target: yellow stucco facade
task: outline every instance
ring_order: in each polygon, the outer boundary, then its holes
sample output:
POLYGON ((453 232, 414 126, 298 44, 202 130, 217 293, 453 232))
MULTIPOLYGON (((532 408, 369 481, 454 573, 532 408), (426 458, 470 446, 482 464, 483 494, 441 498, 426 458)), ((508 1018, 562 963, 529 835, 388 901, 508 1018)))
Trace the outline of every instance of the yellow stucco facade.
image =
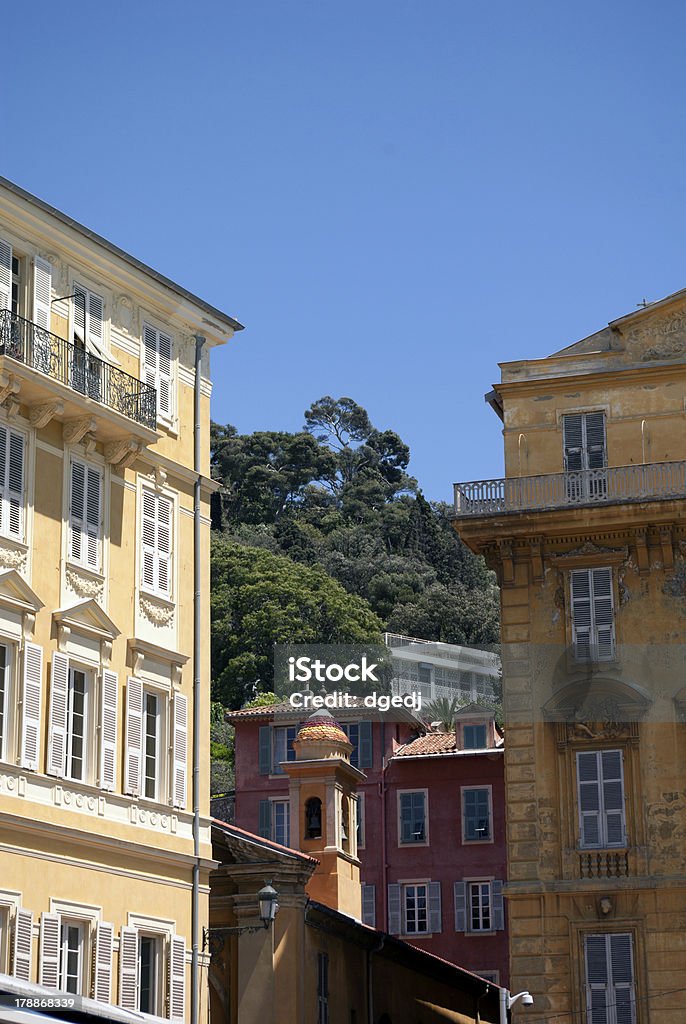
POLYGON ((241 325, 5 180, 0 181, 0 976, 178 1020, 189 1020, 196 988, 198 1019, 207 1019, 206 957, 198 947, 194 965, 192 907, 194 866, 199 866, 197 937, 207 922, 211 852, 209 814, 209 459, 209 349, 226 341, 241 325), (200 659, 194 663, 195 482, 200 481, 200 659), (204 337, 200 383, 200 467, 194 465, 195 334, 204 337), (193 721, 199 716, 198 849, 194 845, 193 721), (194 706, 194 677, 202 699, 194 706))
POLYGON ((610 324, 608 328, 548 358, 501 364, 502 380, 487 397, 503 421, 506 479, 456 485, 455 525, 461 537, 497 570, 501 586, 504 688, 508 866, 507 895, 511 942, 511 989, 529 989, 536 1000, 526 1019, 583 1021, 592 1024, 677 1024, 686 1015, 686 726, 683 721, 686 602, 686 297, 680 293, 610 324))

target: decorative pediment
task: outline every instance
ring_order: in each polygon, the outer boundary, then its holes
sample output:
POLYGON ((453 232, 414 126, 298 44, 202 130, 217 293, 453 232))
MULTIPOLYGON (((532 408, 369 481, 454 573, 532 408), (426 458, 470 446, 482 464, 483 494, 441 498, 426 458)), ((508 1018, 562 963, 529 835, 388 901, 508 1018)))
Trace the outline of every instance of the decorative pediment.
POLYGON ((21 575, 14 568, 0 572, 0 602, 3 606, 12 608, 18 611, 27 612, 34 615, 44 607, 44 603, 38 597, 21 575))
POLYGON ((130 662, 133 676, 137 676, 143 673, 146 661, 169 666, 170 677, 173 685, 180 685, 182 668, 189 661, 189 656, 173 650, 159 646, 139 638, 128 638, 127 645, 129 650, 130 662))
POLYGON ((489 718, 493 717, 494 711, 475 702, 471 703, 458 709, 455 714, 455 718, 477 718, 475 717, 489 718))
POLYGON ((624 332, 627 353, 633 360, 646 362, 653 361, 682 360, 686 354, 686 311, 683 307, 666 311, 662 310, 643 318, 624 332))
POLYGON ((652 695, 638 684, 609 677, 580 674, 576 677, 570 677, 542 707, 543 717, 550 721, 564 722, 585 728, 589 739, 591 735, 589 723, 602 723, 605 730, 615 725, 638 721, 644 717, 653 701, 652 695))
POLYGON ((53 612, 53 620, 63 633, 65 629, 80 632, 99 639, 113 641, 121 634, 119 629, 94 599, 88 599, 69 607, 53 612))
POLYGON ((590 567, 602 564, 607 565, 621 564, 628 559, 629 554, 628 547, 613 548, 599 545, 590 540, 577 547, 562 554, 552 556, 551 561, 559 569, 567 570, 571 568, 590 567))

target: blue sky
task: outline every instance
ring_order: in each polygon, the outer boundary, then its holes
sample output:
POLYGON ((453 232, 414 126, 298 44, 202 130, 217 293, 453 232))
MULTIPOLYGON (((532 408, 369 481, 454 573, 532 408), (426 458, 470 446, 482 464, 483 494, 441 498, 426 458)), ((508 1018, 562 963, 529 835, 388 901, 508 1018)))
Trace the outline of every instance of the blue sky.
POLYGON ((3 78, 12 102, 3 101, 2 173, 233 315, 247 328, 215 356, 213 417, 243 430, 300 428, 305 407, 323 394, 348 395, 367 407, 377 427, 396 429, 412 449, 411 469, 430 499, 449 498, 453 481, 501 475, 501 425, 482 400, 504 360, 544 355, 603 326, 607 321, 686 285, 685 6, 676 2, 638 3, 631 0, 466 3, 461 0, 234 0, 230 3, 123 2, 105 7, 75 0, 66 9, 41 1, 4 10, 3 78))

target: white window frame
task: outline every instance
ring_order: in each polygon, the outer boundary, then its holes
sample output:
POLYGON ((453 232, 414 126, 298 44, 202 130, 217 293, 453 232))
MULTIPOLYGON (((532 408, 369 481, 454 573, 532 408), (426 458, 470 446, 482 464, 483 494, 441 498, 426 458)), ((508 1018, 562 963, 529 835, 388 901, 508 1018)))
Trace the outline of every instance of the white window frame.
POLYGON ((358 791, 356 799, 357 799, 357 850, 365 848, 366 831, 365 830, 366 821, 365 816, 365 793, 358 791))
POLYGON ((138 584, 141 593, 151 595, 170 604, 175 604, 176 578, 176 565, 178 514, 176 495, 157 487, 149 481, 141 480, 138 492, 138 557, 139 561, 138 584), (159 542, 159 498, 168 502, 170 506, 170 515, 169 538, 170 548, 168 564, 168 589, 164 589, 159 586, 160 547, 159 542), (144 504, 146 493, 155 499, 155 545, 144 544, 144 504), (154 582, 150 584, 146 582, 144 577, 145 563, 145 553, 149 549, 153 556, 153 570, 154 582))
POLYGON ((465 786, 461 787, 461 816, 462 838, 463 844, 473 845, 484 844, 493 844, 494 840, 494 829, 492 785, 481 785, 465 786), (466 806, 466 793, 474 791, 486 791, 488 795, 488 808, 489 838, 474 838, 467 836, 466 819, 467 821, 466 806))
MULTIPOLYGON (((94 287, 85 283, 82 276, 80 280, 72 279, 70 289, 72 296, 78 291, 86 294, 83 340, 85 351, 101 360, 107 360, 109 352, 109 339, 107 335, 107 327, 109 322, 106 313, 108 302, 108 297, 102 287, 98 285, 94 287), (102 310, 102 339, 100 343, 97 339, 97 331, 94 336, 90 328, 90 295, 101 302, 102 310)), ((69 303, 69 342, 74 345, 74 336, 78 337, 80 328, 77 329, 76 318, 76 301, 73 297, 69 303)))
MULTIPOLYGON (((402 934, 407 936, 428 935, 432 934, 430 930, 429 897, 429 880, 401 883, 401 910, 402 934), (418 891, 421 887, 424 891, 424 897, 425 905, 424 909, 425 917, 425 927, 416 929, 411 931, 408 928, 408 910, 407 903, 409 890, 415 890, 415 901, 420 898, 418 891)), ((418 912, 419 908, 415 906, 415 916, 417 919, 415 923, 418 923, 418 912)))
POLYGON ((485 970, 476 970, 475 972, 478 976, 486 981, 499 986, 500 982, 500 972, 496 969, 487 969, 485 970))
POLYGON ((95 690, 96 684, 96 675, 90 666, 86 667, 70 659, 68 670, 67 716, 65 753, 64 779, 83 784, 93 784, 93 753, 95 729, 93 718, 93 709, 97 706, 95 690), (83 717, 82 762, 83 768, 82 777, 78 778, 71 774, 74 736, 73 729, 74 703, 74 692, 73 677, 75 672, 81 673, 84 677, 84 706, 83 717))
POLYGON ((169 695, 166 690, 153 686, 143 680, 142 736, 141 751, 141 799, 160 802, 163 794, 167 791, 168 768, 165 753, 168 748, 169 695), (147 717, 147 696, 153 697, 157 703, 156 744, 154 787, 153 796, 146 792, 148 779, 147 772, 147 733, 146 729, 147 717))
POLYGON ((162 969, 159 973, 159 978, 162 988, 160 996, 161 1002, 157 1016, 167 1016, 170 998, 170 959, 172 951, 172 939, 176 937, 176 922, 170 919, 157 918, 133 912, 127 912, 127 926, 135 929, 139 934, 138 974, 136 988, 136 1003, 140 1006, 140 934, 160 939, 162 952, 162 969))
POLYGON ((22 894, 18 891, 0 889, 0 974, 10 974, 10 952, 17 911, 21 906, 22 894))
POLYGON ((62 972, 62 922, 69 921, 81 925, 83 929, 83 953, 81 965, 81 990, 79 994, 89 996, 92 977, 92 952, 97 928, 102 920, 102 906, 89 904, 56 898, 50 898, 50 913, 59 915, 60 921, 60 956, 58 969, 61 984, 62 972))
POLYGON ((73 454, 69 460, 67 475, 67 489, 68 501, 66 513, 67 527, 67 547, 66 556, 68 562, 101 576, 104 575, 104 561, 105 513, 108 503, 106 497, 106 477, 103 467, 73 454), (83 515, 82 520, 75 520, 72 513, 73 499, 73 467, 76 463, 82 468, 84 474, 83 515), (97 533, 94 534, 88 521, 88 496, 90 489, 89 474, 96 474, 98 479, 99 493, 99 500, 97 533), (72 537, 75 532, 80 533, 80 555, 74 555, 72 537), (89 559, 89 540, 94 536, 96 543, 96 558, 94 562, 89 559))
POLYGON ((428 788, 412 788, 412 789, 397 790, 397 844, 399 848, 406 848, 430 845, 429 822, 429 793, 428 788), (424 803, 424 838, 403 841, 402 836, 402 797, 408 795, 415 795, 422 794, 424 803))
POLYGON ((286 774, 284 770, 279 767, 282 762, 295 760, 295 751, 292 746, 292 740, 289 748, 288 734, 288 730, 293 730, 293 740, 298 732, 298 725, 273 725, 271 728, 271 749, 272 753, 271 766, 271 774, 283 778, 286 774), (281 746, 285 755, 281 757, 278 751, 281 746), (283 743, 280 741, 283 735, 283 743))
POLYGON ((579 827, 579 850, 626 849, 628 845, 626 810, 627 793, 624 774, 624 750, 620 748, 605 748, 607 749, 578 751, 575 758, 576 763, 577 799, 579 827), (594 813, 594 809, 583 811, 582 806, 582 787, 588 787, 592 785, 597 786, 598 802, 597 815, 599 842, 595 844, 584 842, 585 829, 584 813, 594 813), (618 813, 616 809, 606 811, 606 785, 620 783, 621 803, 619 810, 621 818, 622 842, 609 843, 608 813, 618 813), (613 754, 619 755, 620 774, 618 779, 605 779, 603 768, 603 754, 613 754), (595 755, 597 780, 582 781, 580 775, 581 758, 595 755))
POLYGON ((272 841, 286 847, 290 847, 290 801, 288 797, 275 797, 270 799, 271 805, 271 818, 270 829, 272 841), (277 831, 276 810, 277 806, 284 808, 285 831, 286 833, 285 838, 278 838, 277 831))
POLYGON ((86 952, 89 938, 86 925, 82 920, 60 916, 59 982, 59 989, 74 995, 88 995, 87 981, 85 969, 87 960, 86 952), (73 928, 77 931, 78 939, 78 946, 76 950, 77 960, 77 972, 75 976, 77 980, 77 989, 73 992, 68 988, 67 961, 70 951, 68 929, 73 928))
POLYGON ((493 922, 493 899, 492 880, 486 879, 466 879, 466 917, 467 931, 471 933, 488 933, 494 931, 493 922), (473 892, 478 887, 479 891, 478 924, 474 925, 473 906, 473 892), (488 927, 483 926, 485 916, 482 904, 483 894, 487 894, 488 927))
POLYGON ((163 1016, 165 1009, 165 967, 167 952, 163 936, 157 933, 145 930, 138 930, 138 959, 137 982, 137 1007, 139 1012, 144 1012, 159 1017, 163 1016), (154 943, 154 979, 152 987, 154 991, 154 1006, 146 1011, 141 1010, 142 990, 141 980, 142 968, 142 949, 143 939, 154 943))
POLYGON ((611 566, 593 566, 595 567, 570 569, 568 574, 569 614, 571 633, 573 662, 580 664, 614 663, 617 657, 617 623, 615 595, 615 575, 611 566), (609 593, 611 624, 609 644, 606 651, 602 651, 599 639, 599 629, 608 629, 607 623, 598 623, 598 603, 608 598, 595 596, 595 585, 596 574, 609 573, 609 593), (582 605, 586 606, 586 600, 574 599, 574 580, 586 575, 588 583, 588 612, 589 622, 588 626, 578 622, 579 615, 576 609, 582 605), (580 649, 579 638, 588 635, 588 657, 580 649))
POLYGON ((16 716, 15 709, 18 703, 16 699, 17 661, 17 645, 0 636, 0 648, 5 651, 5 665, 0 667, 0 675, 2 679, 2 690, 0 694, 0 762, 11 763, 15 762, 16 716))

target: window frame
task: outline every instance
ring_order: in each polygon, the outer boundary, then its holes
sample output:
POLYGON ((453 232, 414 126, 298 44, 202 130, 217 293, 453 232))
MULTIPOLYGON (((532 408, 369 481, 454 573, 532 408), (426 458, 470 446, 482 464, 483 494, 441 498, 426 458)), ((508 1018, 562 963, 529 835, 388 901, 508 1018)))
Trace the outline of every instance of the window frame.
POLYGON ((357 805, 357 850, 364 849, 366 836, 365 801, 365 793, 358 791, 356 795, 357 805))
POLYGON ((16 922, 16 914, 21 905, 22 894, 18 891, 0 889, 0 973, 9 974, 12 944, 16 922))
POLYGON ((155 389, 156 407, 155 405, 156 420, 173 433, 176 427, 178 378, 175 350, 175 337, 171 329, 155 326, 154 318, 143 313, 141 324, 140 355, 140 376, 142 381, 155 389), (162 374, 160 367, 160 335, 169 340, 169 373, 168 377, 162 374), (155 364, 154 368, 149 365, 146 359, 146 329, 154 333, 156 341, 155 348, 155 364), (161 377, 169 381, 169 411, 162 411, 161 406, 161 394, 160 381, 161 377), (154 378, 154 383, 149 378, 154 378))
POLYGON ((88 923, 83 919, 60 915, 60 945, 58 973, 59 977, 59 990, 75 995, 87 995, 88 982, 86 977, 87 949, 89 942, 89 932, 88 923), (68 966, 67 962, 70 951, 68 935, 64 935, 70 929, 76 929, 78 936, 78 945, 76 950, 77 960, 77 971, 75 976, 77 980, 77 987, 75 991, 69 988, 67 981, 70 976, 67 972, 68 966))
POLYGON ((137 929, 137 992, 136 999, 138 1012, 145 1013, 157 1016, 162 1016, 165 1010, 165 987, 163 983, 165 972, 165 943, 164 936, 158 932, 150 931, 143 929, 137 929), (154 979, 151 987, 154 997, 153 1007, 143 1011, 141 1006, 142 1000, 142 946, 144 941, 152 943, 154 979))
POLYGON ((494 931, 493 922, 493 885, 491 879, 465 879, 467 900, 466 913, 467 931, 471 933, 489 933, 494 931), (488 926, 484 928, 483 924, 474 925, 474 916, 473 893, 476 886, 480 889, 478 896, 479 901, 478 914, 478 920, 483 923, 484 917, 482 902, 484 889, 487 895, 487 906, 488 926))
POLYGON ((578 851, 609 850, 627 850, 629 845, 627 814, 627 790, 625 778, 625 751, 621 746, 575 751, 574 763, 576 780, 576 791, 578 834, 578 851), (582 811, 581 786, 589 786, 596 783, 599 803, 597 812, 599 844, 585 843, 584 813, 593 813, 593 809, 582 811), (621 786, 621 806, 620 810, 622 835, 622 842, 610 843, 608 837, 609 833, 607 815, 612 812, 605 809, 606 796, 605 785, 618 782, 621 786), (603 767, 603 754, 614 754, 619 755, 620 773, 619 779, 605 779, 603 767), (586 780, 582 782, 580 775, 580 758, 595 755, 597 768, 595 780, 586 780))
MULTIPOLYGON (((410 882, 401 883, 401 919, 402 935, 409 936, 428 935, 432 934, 430 928, 429 897, 429 881, 414 881, 410 882), (419 890, 420 888, 424 890, 424 904, 425 928, 417 928, 410 930, 408 926, 408 907, 407 905, 409 890, 419 890)), ((419 893, 415 892, 415 901, 420 898, 419 893)), ((416 914, 420 908, 415 908, 416 914)))
POLYGON ((172 799, 171 788, 171 772, 169 762, 169 751, 171 744, 170 728, 171 718, 171 696, 168 689, 150 682, 146 677, 141 676, 142 694, 141 747, 140 753, 141 761, 141 780, 139 800, 154 803, 165 803, 172 799), (157 721, 157 741, 155 783, 155 796, 146 795, 147 767, 146 734, 146 709, 148 695, 156 700, 158 708, 157 721))
POLYGON ((429 792, 428 788, 414 788, 410 789, 397 790, 397 844, 398 848, 425 846, 430 846, 429 817, 429 792), (421 794, 423 798, 423 803, 424 819, 423 823, 424 827, 422 839, 403 839, 403 816, 402 811, 403 797, 419 795, 417 794, 421 794))
POLYGON ((156 486, 150 481, 141 478, 138 490, 138 587, 141 594, 148 595, 159 601, 175 605, 176 584, 177 574, 176 570, 178 514, 177 496, 169 491, 156 486), (165 590, 159 586, 160 547, 159 542, 159 499, 168 502, 170 507, 169 524, 168 589, 165 590), (155 545, 145 544, 144 533, 145 522, 151 518, 145 514, 145 505, 146 495, 150 495, 154 499, 155 507, 155 545), (146 551, 151 551, 153 556, 153 573, 154 581, 151 585, 145 581, 146 551))
POLYGON ((95 727, 92 722, 92 708, 96 706, 95 691, 95 674, 90 666, 86 667, 69 658, 67 704, 64 779, 70 781, 88 785, 93 784, 93 769, 94 763, 93 750, 95 727), (75 673, 80 673, 84 678, 83 727, 82 740, 82 776, 78 777, 72 774, 74 731, 74 683, 73 678, 75 673))
POLYGON ((586 1018, 590 1022, 593 1018, 592 992, 603 988, 610 998, 605 1001, 605 1006, 598 1009, 606 1009, 606 1024, 618 1024, 616 992, 619 987, 630 991, 631 1024, 636 1024, 637 1018, 638 989, 636 935, 632 929, 624 930, 619 929, 610 931, 585 931, 581 937, 583 982, 586 1018), (625 937, 629 939, 631 982, 614 984, 612 937, 625 937), (604 986, 599 982, 590 982, 589 974, 588 939, 603 938, 605 942, 605 972, 608 980, 604 986), (613 982, 610 986, 610 977, 613 982), (595 984, 596 988, 591 987, 595 984))
POLYGON ((482 785, 462 786, 460 791, 461 805, 461 825, 462 843, 471 845, 480 844, 494 844, 494 828, 492 784, 482 785), (466 793, 476 791, 486 791, 488 798, 488 813, 489 835, 487 838, 476 838, 467 835, 466 793))
POLYGON ((275 797, 270 799, 271 807, 270 823, 271 841, 275 842, 285 847, 290 847, 290 801, 288 797, 275 797), (280 839, 277 834, 277 806, 285 807, 284 814, 284 819, 285 837, 280 839))
POLYGON ((106 495, 106 478, 105 467, 97 463, 89 461, 72 452, 68 460, 66 493, 67 497, 66 519, 67 527, 66 559, 68 563, 101 577, 105 576, 105 511, 108 506, 106 495), (79 522, 80 546, 80 556, 73 555, 72 537, 75 530, 73 512, 73 465, 79 465, 84 471, 83 516, 79 522), (90 533, 88 527, 88 513, 89 473, 96 474, 99 485, 99 501, 97 534, 90 533), (95 536, 97 548, 97 565, 90 564, 88 557, 89 538, 95 536))
POLYGON ((477 750, 486 749, 488 744, 488 728, 486 723, 467 723, 462 725, 462 749, 477 750), (467 730, 483 730, 483 744, 467 744, 467 730))
POLYGON ((602 565, 570 567, 567 573, 567 581, 569 636, 571 643, 571 660, 574 665, 592 665, 596 664, 611 665, 617 663, 617 614, 618 604, 616 591, 616 574, 612 565, 602 565), (610 583, 609 592, 611 624, 609 653, 601 658, 598 629, 608 628, 604 623, 597 624, 597 602, 607 599, 595 595, 594 573, 609 573, 610 583), (588 614, 589 618, 588 631, 588 657, 581 653, 576 631, 586 627, 577 621, 578 615, 574 609, 583 603, 578 599, 574 600, 574 578, 583 574, 588 577, 588 614))
POLYGON ((283 777, 287 774, 280 766, 282 762, 290 762, 296 760, 296 755, 292 744, 298 732, 298 725, 271 725, 271 774, 279 777, 283 777), (286 755, 282 758, 277 752, 277 747, 283 746, 286 755), (282 734, 285 736, 283 745, 278 741, 282 734), (289 732, 293 733, 289 738, 289 732))
POLYGON ((15 724, 16 714, 14 710, 18 702, 15 698, 15 690, 17 677, 16 668, 16 655, 17 645, 10 642, 0 635, 0 650, 4 651, 4 663, 0 663, 0 762, 11 763, 15 760, 15 724))

